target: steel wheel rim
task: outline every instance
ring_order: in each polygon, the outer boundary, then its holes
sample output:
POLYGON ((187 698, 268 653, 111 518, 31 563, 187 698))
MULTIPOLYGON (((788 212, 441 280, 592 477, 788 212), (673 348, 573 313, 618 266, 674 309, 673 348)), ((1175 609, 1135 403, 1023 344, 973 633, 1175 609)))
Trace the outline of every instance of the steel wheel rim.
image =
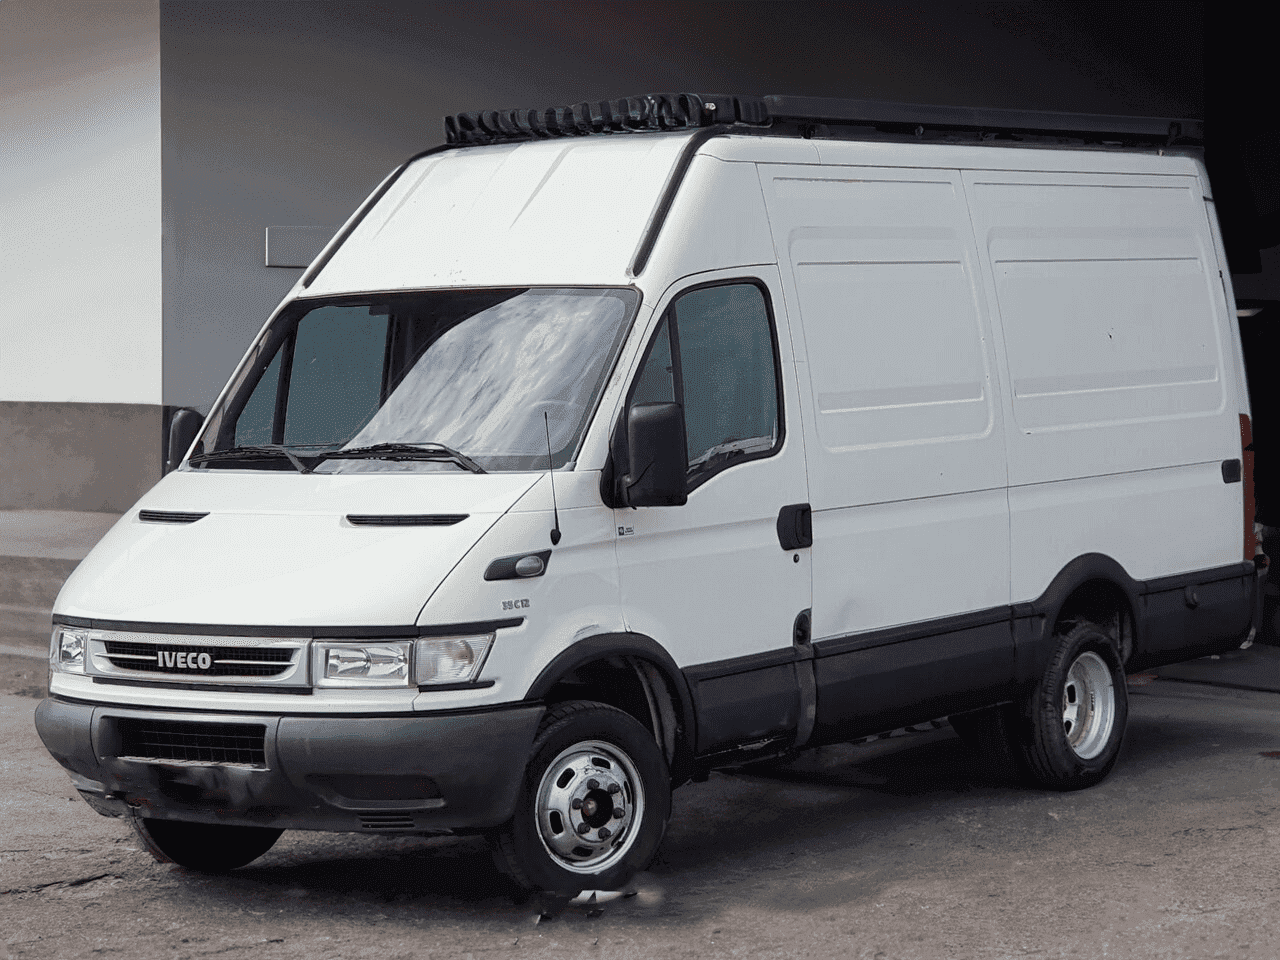
POLYGON ((547 766, 538 786, 535 815, 540 839, 544 848, 560 867, 572 873, 591 874, 600 872, 622 859, 635 842, 645 809, 645 799, 642 781, 632 759, 616 745, 592 739, 575 744, 563 751, 547 766))
POLYGON ((1116 707, 1115 692, 1110 669, 1098 653, 1086 652, 1076 658, 1068 671, 1063 690, 1062 715, 1064 733, 1068 744, 1077 757, 1086 760, 1095 758, 1104 751, 1110 739, 1115 722, 1116 707))

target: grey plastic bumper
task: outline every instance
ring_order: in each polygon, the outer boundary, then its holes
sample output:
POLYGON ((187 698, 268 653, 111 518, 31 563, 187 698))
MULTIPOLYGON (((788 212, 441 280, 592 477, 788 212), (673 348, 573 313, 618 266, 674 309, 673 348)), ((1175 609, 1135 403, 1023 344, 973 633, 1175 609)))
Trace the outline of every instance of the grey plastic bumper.
POLYGON ((38 704, 35 720, 38 733, 53 757, 67 769, 75 785, 99 814, 118 815, 131 811, 151 818, 334 831, 417 831, 482 829, 500 824, 510 816, 544 707, 519 704, 483 712, 348 718, 340 716, 310 717, 191 713, 87 704, 50 698, 38 704), (265 725, 263 761, 256 766, 122 758, 120 720, 129 719, 265 725))

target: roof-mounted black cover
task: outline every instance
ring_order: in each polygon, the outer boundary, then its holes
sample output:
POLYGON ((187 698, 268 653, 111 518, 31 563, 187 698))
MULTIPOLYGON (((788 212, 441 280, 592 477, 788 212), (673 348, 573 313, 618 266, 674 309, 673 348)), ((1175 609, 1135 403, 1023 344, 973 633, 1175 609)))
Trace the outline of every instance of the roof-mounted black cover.
POLYGON ((677 94, 652 94, 548 108, 492 110, 462 113, 445 117, 446 142, 450 144, 480 144, 605 133, 688 129, 723 124, 768 126, 769 111, 760 97, 682 93, 677 94))
POLYGON ((775 95, 762 98, 771 119, 843 127, 872 127, 885 133, 898 129, 917 134, 975 133, 1057 137, 1105 142, 1130 143, 1203 144, 1203 122, 1199 120, 1069 113, 996 108, 978 108, 801 96, 775 95))

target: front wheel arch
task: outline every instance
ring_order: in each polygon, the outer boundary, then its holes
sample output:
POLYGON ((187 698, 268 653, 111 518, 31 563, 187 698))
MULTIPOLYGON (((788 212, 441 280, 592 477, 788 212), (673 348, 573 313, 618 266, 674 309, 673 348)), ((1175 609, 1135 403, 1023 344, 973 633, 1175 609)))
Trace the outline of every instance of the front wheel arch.
POLYGON ((682 783, 693 774, 692 746, 696 741, 696 717, 691 694, 683 674, 664 647, 648 636, 636 633, 620 632, 595 635, 578 640, 562 651, 543 668, 525 696, 525 701, 553 704, 572 699, 595 699, 623 709, 647 726, 664 748, 665 757, 676 784, 682 783), (591 686, 579 682, 597 667, 610 670, 624 670, 633 676, 649 716, 644 716, 620 703, 610 694, 593 695, 591 686))

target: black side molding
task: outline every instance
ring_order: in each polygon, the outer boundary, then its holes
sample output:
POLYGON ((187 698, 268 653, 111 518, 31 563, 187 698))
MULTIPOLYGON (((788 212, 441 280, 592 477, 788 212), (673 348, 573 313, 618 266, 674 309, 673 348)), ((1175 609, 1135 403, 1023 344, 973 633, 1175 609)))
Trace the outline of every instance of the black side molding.
POLYGON ((1221 468, 1223 481, 1228 484, 1241 482, 1242 478, 1242 465, 1240 459, 1230 459, 1222 461, 1221 468))
POLYGON ((644 271, 663 225, 694 156, 703 144, 709 140, 726 132, 727 128, 721 124, 701 129, 685 144, 671 172, 656 206, 650 216, 628 270, 630 276, 637 277, 644 271))
POLYGON ((791 550, 813 546, 811 506, 807 503, 783 506, 780 510, 777 521, 777 532, 782 550, 791 550))

